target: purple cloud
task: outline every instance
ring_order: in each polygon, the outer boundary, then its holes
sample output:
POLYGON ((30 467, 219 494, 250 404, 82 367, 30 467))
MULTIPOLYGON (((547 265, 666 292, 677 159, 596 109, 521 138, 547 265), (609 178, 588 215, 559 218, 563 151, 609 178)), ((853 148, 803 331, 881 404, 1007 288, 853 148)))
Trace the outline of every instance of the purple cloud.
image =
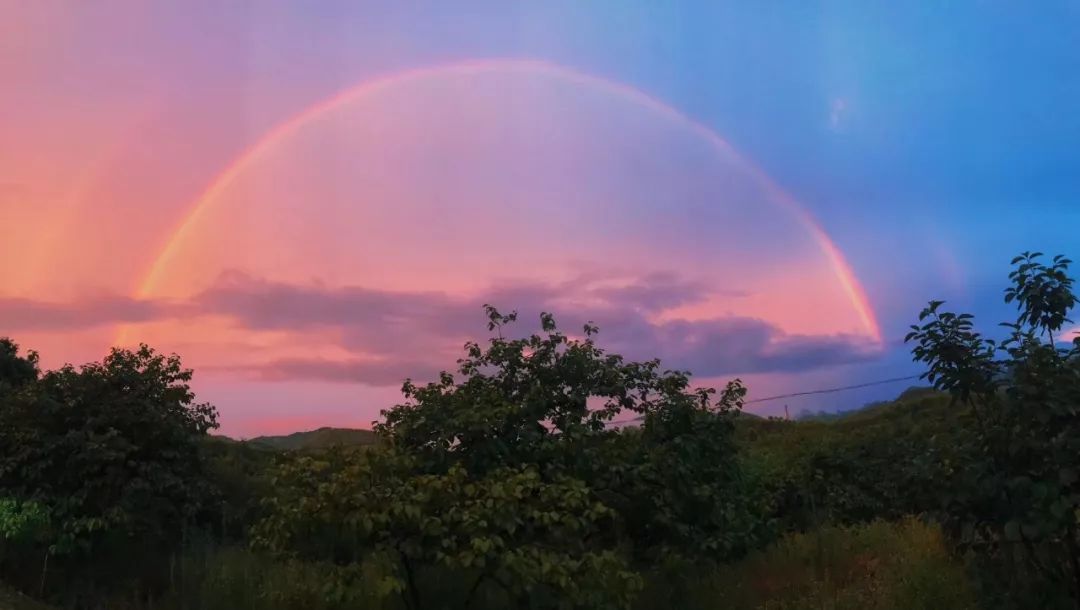
POLYGON ((462 298, 439 292, 394 292, 361 287, 334 288, 274 282, 235 272, 223 274, 211 288, 183 304, 116 298, 66 305, 0 298, 0 317, 7 330, 34 329, 65 330, 94 325, 207 315, 228 317, 236 327, 256 330, 336 329, 340 347, 358 356, 352 360, 290 359, 232 370, 263 379, 310 379, 357 382, 375 385, 397 384, 407 376, 420 380, 433 377, 441 368, 452 368, 464 340, 485 336, 482 304, 489 303, 509 308, 520 304, 520 322, 511 332, 521 335, 534 330, 540 311, 555 312, 561 328, 576 333, 587 320, 601 325, 600 344, 633 359, 661 358, 668 367, 689 370, 700 376, 771 372, 797 372, 862 361, 878 355, 860 337, 789 335, 765 320, 743 317, 654 322, 654 315, 680 306, 700 302, 716 292, 672 273, 655 273, 615 284, 588 278, 557 284, 508 282, 477 296, 462 298))
POLYGON ((193 311, 191 306, 160 301, 141 300, 115 296, 103 296, 75 303, 57 303, 18 298, 0 298, 0 332, 39 330, 60 331, 77 330, 112 324, 131 322, 142 322, 190 315, 193 311))
POLYGON ((703 283, 690 281, 672 272, 654 272, 638 279, 625 286, 601 288, 594 290, 594 294, 612 304, 627 304, 645 312, 658 312, 704 300, 707 296, 720 294, 732 297, 747 296, 745 292, 733 290, 721 290, 710 288, 703 283))
POLYGON ((371 361, 361 360, 338 361, 323 359, 282 359, 263 364, 235 367, 212 367, 213 370, 238 373, 252 378, 269 381, 298 380, 313 380, 340 383, 359 383, 378 386, 399 385, 407 378, 414 378, 421 382, 435 378, 441 369, 432 363, 417 360, 393 359, 371 361))
POLYGON ((416 324, 444 317, 466 304, 440 292, 391 292, 359 287, 327 288, 316 285, 296 285, 268 281, 237 272, 229 272, 222 275, 210 289, 195 297, 194 302, 204 311, 236 317, 245 327, 256 329, 288 329, 332 326, 416 324))

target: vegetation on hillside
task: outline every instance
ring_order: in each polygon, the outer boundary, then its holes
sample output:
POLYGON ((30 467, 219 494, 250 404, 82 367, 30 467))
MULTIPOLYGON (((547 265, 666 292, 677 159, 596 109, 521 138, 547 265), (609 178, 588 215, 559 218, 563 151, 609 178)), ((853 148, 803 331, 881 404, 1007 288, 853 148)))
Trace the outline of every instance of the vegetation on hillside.
POLYGON ((1080 340, 1065 346, 1057 336, 1075 302, 1066 258, 1018 257, 1006 298, 1020 307, 1001 344, 977 334, 971 318, 931 301, 908 337, 932 387, 906 392, 899 400, 835 417, 792 421, 742 416, 743 385, 736 379, 721 391, 693 388, 687 372, 665 370, 658 361, 632 362, 600 349, 591 323, 572 339, 544 313, 539 334, 505 339, 515 315, 486 309, 493 339, 468 345, 455 370, 426 385, 405 382, 403 403, 385 411, 375 433, 330 429, 254 442, 234 442, 207 434, 217 425, 214 408, 195 402, 179 360, 149 350, 114 350, 102 363, 42 373, 35 355, 0 340, 0 577, 30 595, 66 608, 251 608, 403 608, 1069 608, 1080 600, 1080 485, 1075 457, 1080 453, 1080 340), (608 425, 626 417, 641 418, 638 428, 608 425))
POLYGON ((372 445, 377 442, 377 437, 373 431, 360 429, 324 427, 315 430, 300 432, 277 436, 259 436, 243 441, 253 446, 286 451, 311 450, 324 449, 337 446, 357 446, 372 445))

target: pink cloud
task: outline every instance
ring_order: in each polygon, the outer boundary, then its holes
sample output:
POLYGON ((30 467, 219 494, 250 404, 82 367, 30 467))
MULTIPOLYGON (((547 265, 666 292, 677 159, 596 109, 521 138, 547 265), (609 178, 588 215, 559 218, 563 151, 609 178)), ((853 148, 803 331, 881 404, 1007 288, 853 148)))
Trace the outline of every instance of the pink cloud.
POLYGON ((1064 339, 1068 341, 1072 341, 1080 338, 1080 326, 1078 326, 1064 331, 1062 335, 1064 339))
POLYGON ((0 309, 9 330, 78 330, 110 323, 188 320, 185 325, 198 325, 200 318, 223 320, 238 332, 283 334, 285 349, 265 349, 260 357, 239 362, 203 361, 207 371, 236 373, 264 380, 304 379, 394 386, 406 377, 431 378, 442 368, 451 368, 462 342, 484 336, 482 304, 519 309, 521 322, 509 331, 518 334, 534 330, 541 310, 554 312, 565 330, 576 333, 587 321, 602 325, 601 344, 639 360, 660 357, 667 365, 707 376, 743 373, 803 371, 876 358, 877 352, 858 336, 788 334, 765 320, 738 315, 696 319, 665 319, 663 312, 709 298, 709 289, 669 271, 635 278, 622 278, 618 285, 592 278, 558 283, 516 282, 469 296, 453 296, 439 292, 388 291, 356 286, 332 287, 274 282, 240 273, 226 273, 206 291, 185 302, 105 298, 63 305, 19 299, 0 299, 0 309), (288 345, 309 343, 320 336, 314 347, 321 356, 300 355, 288 345))

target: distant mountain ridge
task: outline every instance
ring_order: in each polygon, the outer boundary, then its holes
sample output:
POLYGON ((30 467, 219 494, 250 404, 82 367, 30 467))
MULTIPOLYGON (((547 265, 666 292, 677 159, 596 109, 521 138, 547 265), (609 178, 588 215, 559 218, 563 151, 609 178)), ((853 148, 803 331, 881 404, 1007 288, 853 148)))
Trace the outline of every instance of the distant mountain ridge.
POLYGON ((799 421, 829 421, 854 416, 862 413, 869 412, 895 404, 932 397, 941 393, 932 387, 920 386, 913 386, 906 389, 895 399, 870 402, 858 407, 844 410, 834 411, 818 410, 820 411, 804 410, 800 411, 794 418, 799 421))
POLYGON ((377 436, 373 431, 364 429, 323 427, 315 430, 291 433, 287 435, 267 436, 261 436, 242 441, 248 445, 282 451, 290 451, 327 448, 333 446, 345 446, 349 447, 373 445, 377 442, 377 436))
MULTIPOLYGON (((322 427, 315 430, 296 432, 285 435, 266 435, 240 441, 229 437, 221 436, 213 437, 222 441, 240 443, 252 448, 279 451, 292 451, 322 449, 334 446, 352 447, 378 444, 378 437, 372 430, 353 428, 322 427)), ((802 411, 793 418, 802 421, 828 421, 873 413, 883 408, 899 403, 931 397, 938 393, 933 388, 916 386, 905 390, 894 400, 868 403, 860 407, 843 411, 802 411)), ((740 415, 746 420, 763 420, 767 418, 748 412, 744 412, 740 415)))

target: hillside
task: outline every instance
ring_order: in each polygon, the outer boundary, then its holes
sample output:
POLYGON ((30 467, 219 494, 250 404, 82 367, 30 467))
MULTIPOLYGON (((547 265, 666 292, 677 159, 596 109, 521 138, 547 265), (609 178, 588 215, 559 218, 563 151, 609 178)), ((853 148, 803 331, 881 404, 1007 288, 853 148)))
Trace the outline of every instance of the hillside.
MULTIPOLYGON (((266 449, 281 451, 319 449, 334 446, 362 446, 373 445, 378 441, 374 431, 364 429, 323 427, 315 430, 297 432, 285 435, 269 435, 256 437, 242 441, 223 436, 214 436, 215 439, 228 443, 240 443, 255 449, 266 449)), ((928 388, 914 387, 906 390, 894 401, 885 401, 867 404, 859 408, 841 412, 802 413, 796 419, 803 422, 822 421, 834 421, 866 418, 880 413, 883 408, 887 409, 896 405, 934 396, 934 392, 928 388)), ((768 418, 744 411, 741 415, 743 421, 764 423, 768 418)))
MULTIPOLYGON (((378 441, 374 431, 364 429, 323 427, 315 430, 296 432, 285 435, 269 435, 256 437, 242 441, 223 436, 214 436, 215 439, 228 443, 240 443, 255 449, 266 449, 280 451, 319 449, 334 446, 362 446, 373 445, 378 441)), ((816 421, 833 421, 864 418, 871 415, 880 413, 881 409, 927 397, 933 396, 934 392, 928 388, 914 387, 902 392, 896 400, 871 403, 859 408, 840 412, 816 413, 804 412, 795 418, 799 421, 807 422, 816 421)), ((744 411, 740 414, 743 421, 758 422, 765 422, 768 418, 744 411)))
POLYGON ((255 447, 263 447, 278 450, 294 450, 317 449, 335 446, 364 446, 376 444, 377 439, 375 434, 372 430, 324 427, 315 430, 300 432, 278 436, 260 436, 244 441, 249 445, 255 447))

